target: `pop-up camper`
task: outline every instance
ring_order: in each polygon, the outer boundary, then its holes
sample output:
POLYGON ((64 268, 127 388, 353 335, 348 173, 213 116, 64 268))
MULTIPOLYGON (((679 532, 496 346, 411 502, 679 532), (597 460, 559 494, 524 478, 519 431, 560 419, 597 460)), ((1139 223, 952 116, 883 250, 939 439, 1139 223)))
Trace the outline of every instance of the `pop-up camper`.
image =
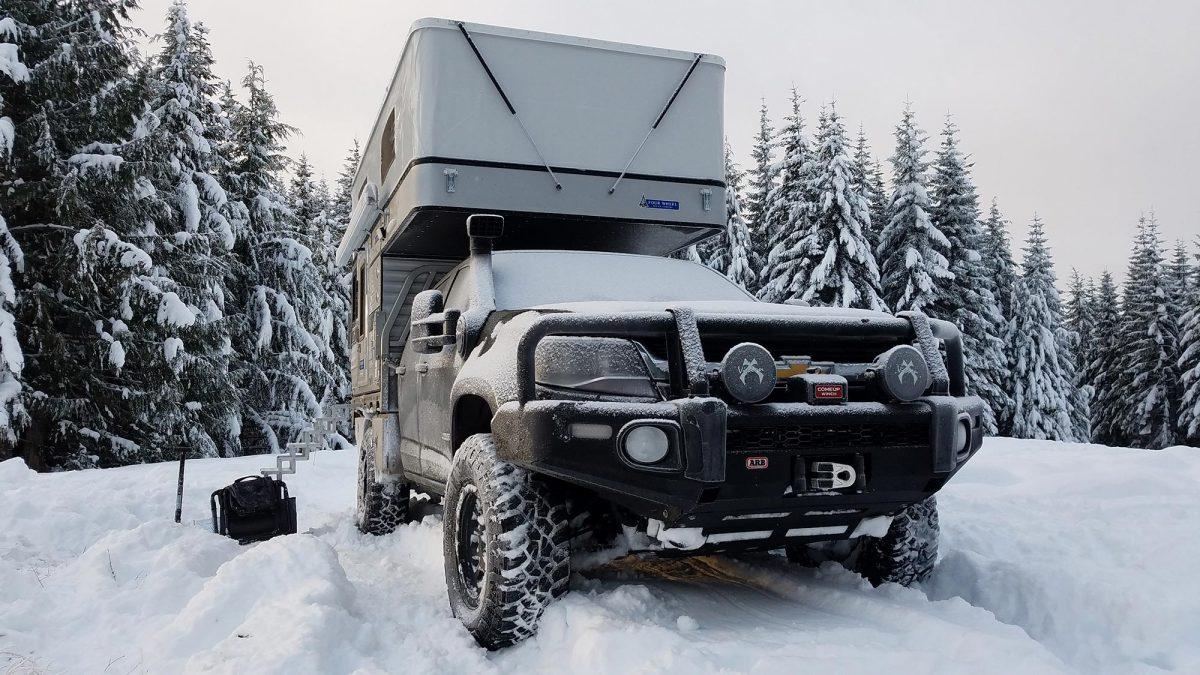
POLYGON ((982 445, 984 402, 967 394, 961 335, 955 325, 919 314, 762 303, 712 268, 662 256, 721 230, 725 219, 721 109, 723 64, 710 56, 432 20, 415 26, 356 178, 355 215, 339 253, 355 267, 354 398, 359 455, 357 525, 364 532, 384 535, 408 520, 412 488, 442 499, 444 562, 450 608, 480 644, 496 650, 533 635, 544 607, 568 591, 572 548, 618 544, 639 551, 783 550, 797 563, 836 559, 875 582, 917 583, 929 577, 937 557, 936 493, 982 445))
POLYGON ((414 23, 355 176, 351 224, 337 252, 340 264, 352 262, 354 284, 351 328, 353 401, 359 409, 389 410, 388 360, 398 357, 407 339, 411 301, 467 255, 466 216, 477 211, 506 215, 505 233, 498 248, 582 249, 666 254, 711 235, 724 224, 723 125, 724 60, 715 56, 436 19, 424 19, 414 23))

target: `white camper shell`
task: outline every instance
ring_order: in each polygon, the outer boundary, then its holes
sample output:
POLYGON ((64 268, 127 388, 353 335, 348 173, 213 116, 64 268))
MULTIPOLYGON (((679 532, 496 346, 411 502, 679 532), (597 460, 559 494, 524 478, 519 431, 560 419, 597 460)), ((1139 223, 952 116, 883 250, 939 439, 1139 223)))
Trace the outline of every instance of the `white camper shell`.
POLYGON ((434 286, 468 252, 464 218, 472 213, 497 213, 506 216, 505 233, 496 248, 583 249, 667 254, 719 232, 724 225, 723 99, 724 61, 716 56, 436 19, 414 22, 354 179, 354 203, 349 227, 337 251, 340 265, 353 261, 352 378, 356 406, 390 408, 386 364, 399 355, 407 338, 410 304, 416 293, 434 286))
POLYGON ((346 262, 380 220, 391 221, 387 235, 399 235, 387 254, 453 258, 466 256, 466 238, 462 224, 467 213, 485 211, 509 215, 503 247, 596 248, 665 254, 705 237, 724 225, 723 126, 724 61, 719 57, 436 19, 415 22, 355 177, 355 215, 339 250, 339 261, 346 262))

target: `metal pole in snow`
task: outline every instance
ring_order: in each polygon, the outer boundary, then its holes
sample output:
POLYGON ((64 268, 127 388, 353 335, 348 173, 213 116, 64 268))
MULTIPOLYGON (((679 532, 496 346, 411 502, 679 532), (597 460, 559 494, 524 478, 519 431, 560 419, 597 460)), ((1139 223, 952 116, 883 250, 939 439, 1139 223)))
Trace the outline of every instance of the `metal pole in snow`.
POLYGON ((181 448, 179 454, 179 464, 177 488, 177 494, 175 514, 175 523, 181 523, 184 485, 184 477, 186 454, 186 448, 181 448))

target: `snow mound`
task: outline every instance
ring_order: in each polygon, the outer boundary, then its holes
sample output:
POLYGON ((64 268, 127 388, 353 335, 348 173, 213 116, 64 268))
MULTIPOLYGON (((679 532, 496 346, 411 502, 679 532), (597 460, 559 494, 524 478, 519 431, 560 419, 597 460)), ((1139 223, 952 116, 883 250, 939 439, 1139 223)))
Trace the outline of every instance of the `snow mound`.
POLYGON ((385 537, 364 536, 352 527, 356 457, 352 451, 316 453, 287 483, 298 500, 300 534, 242 547, 207 530, 209 492, 262 467, 265 457, 189 462, 183 525, 172 523, 176 465, 165 464, 54 474, 35 474, 17 459, 0 463, 0 671, 99 672, 576 672, 903 672, 1052 673, 1200 672, 1200 586, 1193 567, 1200 558, 1200 453, 1191 448, 1145 451, 1082 445, 988 439, 984 449, 939 495, 943 528, 942 557, 926 588, 875 587, 831 562, 818 569, 798 569, 777 555, 617 560, 572 578, 572 592, 546 611, 539 636, 505 652, 489 653, 477 647, 448 609, 444 579, 440 511, 423 500, 414 507, 422 518, 385 537))
POLYGON ((0 486, 11 486, 21 482, 29 480, 38 474, 34 471, 28 468, 23 459, 18 458, 0 461, 0 486))
POLYGON ((353 607, 355 591, 339 562, 337 553, 327 544, 309 534, 275 539, 254 547, 220 567, 158 636, 165 653, 187 661, 188 670, 209 671, 236 663, 257 664, 253 670, 285 673, 300 672, 347 672, 343 657, 348 651, 344 636, 355 633, 358 622, 349 609, 353 607))

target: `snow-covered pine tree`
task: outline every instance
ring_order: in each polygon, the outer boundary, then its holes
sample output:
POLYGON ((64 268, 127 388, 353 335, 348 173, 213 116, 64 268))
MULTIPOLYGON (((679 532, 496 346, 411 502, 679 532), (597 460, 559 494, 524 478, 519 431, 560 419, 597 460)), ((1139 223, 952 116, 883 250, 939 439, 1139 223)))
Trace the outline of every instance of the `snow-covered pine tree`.
POLYGON ((791 113, 785 117, 786 125, 781 129, 776 145, 782 149, 782 157, 774 167, 775 182, 766 197, 761 229, 766 234, 768 245, 765 263, 760 276, 760 297, 767 302, 783 301, 779 279, 789 272, 777 268, 788 265, 790 250, 785 241, 795 241, 808 226, 809 198, 807 191, 811 176, 805 173, 812 170, 809 144, 801 111, 802 100, 794 87, 791 92, 791 113))
POLYGON ((172 289, 142 245, 143 225, 151 216, 137 162, 126 162, 134 117, 141 113, 146 94, 144 74, 138 70, 132 30, 125 26, 133 1, 81 0, 68 3, 8 2, 4 36, 20 36, 20 55, 29 77, 14 88, 7 88, 12 79, 0 77, 6 114, 22 142, 14 143, 4 180, 7 226, 33 265, 26 265, 16 319, 25 356, 24 403, 32 421, 20 440, 19 451, 34 469, 65 468, 127 463, 159 457, 157 428, 146 424, 146 403, 152 395, 124 377, 127 351, 135 358, 142 340, 135 322, 158 314, 172 289))
POLYGON ((765 227, 764 218, 767 207, 767 200, 775 181, 775 174, 773 162, 774 138, 765 99, 761 101, 759 125, 759 129, 755 136, 751 154, 753 163, 747 174, 748 184, 746 194, 744 216, 751 235, 751 263, 757 279, 749 290, 756 293, 758 289, 757 278, 762 276, 770 248, 770 236, 765 227))
POLYGON ((231 114, 233 132, 240 154, 228 177, 232 197, 248 206, 245 234, 234 246, 239 262, 232 275, 231 289, 233 349, 238 358, 234 377, 243 395, 243 444, 249 449, 278 451, 320 411, 320 393, 333 378, 326 370, 314 310, 325 305, 322 278, 312 259, 313 232, 303 231, 280 182, 280 173, 288 163, 282 152, 282 141, 294 130, 279 120, 273 97, 267 92, 262 68, 252 62, 242 83, 248 92, 246 103, 235 107, 231 114))
MULTIPOLYGON (((344 402, 350 394, 349 365, 349 344, 345 329, 349 314, 349 290, 345 285, 345 271, 335 264, 336 250, 346 226, 334 220, 328 186, 323 182, 314 182, 307 158, 302 155, 296 167, 289 196, 298 232, 307 239, 303 242, 312 251, 312 263, 319 287, 306 291, 313 304, 299 313, 321 348, 321 363, 316 372, 317 378, 311 385, 324 411, 328 405, 344 402)), ((343 437, 338 443, 348 443, 343 437)))
POLYGON ((723 274, 727 273, 730 263, 730 242, 728 228, 729 209, 728 205, 731 198, 736 201, 743 187, 744 176, 735 163, 731 147, 726 139, 724 146, 724 176, 725 182, 727 223, 725 228, 717 236, 712 236, 695 246, 697 255, 701 263, 723 274))
MULTIPOLYGON (((811 194, 805 194, 818 165, 812 158, 800 167, 802 189, 797 191, 799 198, 789 213, 789 222, 780 228, 779 236, 773 238, 771 249, 760 272, 757 297, 764 302, 783 302, 791 298, 799 298, 805 290, 807 274, 812 268, 804 269, 810 263, 802 247, 811 227, 810 211, 815 202, 811 194)), ((823 105, 818 120, 818 139, 824 136, 828 117, 823 105)))
POLYGON ((931 203, 926 187, 925 134, 916 127, 912 106, 907 104, 895 132, 897 146, 891 161, 893 169, 893 191, 889 201, 877 255, 881 270, 881 281, 884 300, 895 311, 915 310, 926 311, 937 303, 944 286, 953 282, 948 259, 950 243, 929 218, 931 203))
POLYGON ((984 421, 985 432, 994 436, 998 430, 998 411, 1004 411, 1012 404, 1004 388, 1010 377, 1005 345, 1007 326, 996 299, 996 289, 990 267, 984 261, 980 251, 989 244, 979 217, 978 197, 970 175, 970 165, 959 149, 956 126, 948 116, 942 135, 942 142, 935 162, 931 179, 931 207, 929 214, 933 227, 949 241, 948 261, 954 282, 944 284, 940 295, 928 309, 931 314, 953 321, 962 330, 968 392, 983 398, 987 405, 984 421))
POLYGON ((1051 258, 1041 220, 1036 215, 1031 225, 1023 260, 1021 277, 1017 285, 1014 339, 1014 414, 1012 435, 1019 438, 1066 441, 1076 441, 1070 393, 1073 388, 1067 354, 1063 353, 1063 317, 1051 258))
POLYGON ((877 161, 872 157, 863 128, 860 124, 854 150, 855 188, 867 200, 870 219, 867 235, 873 256, 878 247, 882 225, 884 221, 885 203, 886 197, 883 186, 882 172, 877 161))
MULTIPOLYGON (((353 194, 353 179, 361 159, 360 148, 356 139, 335 182, 335 191, 328 206, 329 211, 322 234, 322 245, 318 256, 327 290, 334 307, 332 331, 324 340, 334 355, 335 376, 338 382, 336 399, 327 399, 323 403, 345 403, 350 397, 350 346, 347 332, 351 299, 351 271, 345 266, 336 266, 336 251, 348 226, 353 194)), ((341 431, 343 437, 349 438, 351 432, 347 424, 341 431)))
POLYGON ((772 259, 780 260, 778 270, 793 270, 789 276, 772 275, 770 292, 783 300, 797 298, 819 305, 884 310, 885 306, 879 294, 879 273, 865 233, 869 222, 868 203, 862 194, 854 189, 854 163, 850 156, 843 125, 837 113, 835 103, 831 103, 822 121, 817 148, 803 171, 809 177, 803 192, 812 196, 811 204, 803 207, 808 213, 806 226, 793 246, 787 238, 773 252, 772 259))
POLYGON ((1078 334, 1082 349, 1078 353, 1082 361, 1086 362, 1090 360, 1090 355, 1085 350, 1092 341, 1094 330, 1094 319, 1093 314, 1095 287, 1094 283, 1089 279, 1085 280, 1076 269, 1072 268, 1067 294, 1067 300, 1065 304, 1065 312, 1066 324, 1069 330, 1078 334))
MULTIPOLYGON (((1189 291, 1181 321, 1179 356, 1176 364, 1181 374, 1181 400, 1178 426, 1182 437, 1190 445, 1200 445, 1200 252, 1198 252, 1189 291)), ((1200 236, 1196 242, 1200 246, 1200 236)))
POLYGON ((1127 403, 1119 420, 1133 447, 1162 448, 1177 443, 1178 410, 1174 407, 1179 399, 1180 374, 1177 367, 1178 325, 1172 311, 1168 285, 1163 272, 1161 245, 1156 219, 1152 215, 1140 218, 1125 283, 1121 335, 1121 344, 1127 355, 1120 389, 1127 403))
POLYGON ((1073 267, 1068 290, 1068 297, 1064 307, 1065 315, 1065 329, 1063 339, 1070 352, 1074 388, 1072 392, 1073 418, 1076 428, 1076 437, 1082 440, 1091 438, 1090 422, 1092 417, 1088 411, 1093 391, 1085 377, 1086 368, 1092 358, 1094 319, 1092 314, 1094 283, 1089 280, 1085 282, 1073 267))
MULTIPOLYGON (((18 297, 13 274, 22 272, 24 267, 23 251, 8 229, 5 213, 8 201, 0 207, 0 460, 10 457, 20 432, 29 421, 23 401, 21 373, 24 367, 24 359, 14 315, 18 297)), ((6 114, 6 96, 12 98, 29 79, 30 74, 20 55, 22 44, 35 36, 27 34, 28 24, 18 23, 18 19, 34 18, 17 14, 21 10, 34 10, 32 3, 16 2, 0 19, 0 194, 7 194, 15 178, 13 159, 16 131, 12 118, 6 114)))
POLYGON ((178 0, 168 9, 166 30, 160 38, 163 47, 153 63, 148 108, 139 118, 130 149, 131 159, 140 164, 142 199, 152 213, 140 235, 162 278, 170 280, 161 311, 154 317, 141 317, 135 326, 143 337, 124 375, 145 393, 145 426, 154 428, 161 446, 181 445, 197 456, 229 456, 240 454, 238 427, 239 401, 230 379, 230 336, 226 318, 224 281, 233 259, 235 207, 214 174, 228 165, 229 159, 216 155, 226 132, 217 100, 218 84, 212 72, 212 57, 204 27, 192 24, 182 1, 178 0))
POLYGON ((1093 338, 1086 352, 1088 360, 1084 364, 1080 378, 1091 390, 1090 417, 1091 441, 1108 445, 1123 445, 1126 440, 1126 435, 1121 427, 1120 421, 1127 403, 1127 398, 1120 388, 1121 375, 1126 365, 1126 354, 1121 341, 1121 322, 1120 301, 1115 283, 1111 274, 1105 270, 1090 300, 1091 327, 1093 338))
POLYGON ((1011 434, 1013 412, 1012 403, 1013 387, 1012 368, 1015 361, 1013 332, 1015 323, 1014 314, 1014 297, 1017 279, 1016 270, 1007 229, 1007 221, 1000 212, 997 201, 993 198, 983 232, 983 245, 978 248, 985 270, 991 281, 1002 322, 997 328, 1005 344, 1003 354, 1009 376, 1001 379, 1000 385, 1007 398, 1006 407, 994 409, 999 435, 1006 436, 1011 434))
POLYGON ((1014 314, 1014 296, 1017 279, 1016 265, 1013 258, 1011 245, 1008 233, 1008 222, 1001 213, 997 200, 993 197, 988 216, 984 222, 985 236, 985 245, 980 251, 985 265, 996 289, 996 296, 1002 315, 1006 321, 1011 324, 1014 314))
POLYGON ((743 174, 734 162, 728 143, 726 143, 725 169, 726 183, 726 212, 727 216, 724 237, 727 247, 720 260, 726 261, 723 270, 729 280, 748 290, 755 283, 755 274, 751 264, 751 239, 749 230, 742 213, 740 196, 742 188, 743 174))
POLYGON ((1193 277, 1197 270, 1193 268, 1188 259, 1188 253, 1186 243, 1182 240, 1176 240, 1171 260, 1164 264, 1164 268, 1171 304, 1181 312, 1186 308, 1190 297, 1194 282, 1193 277))

